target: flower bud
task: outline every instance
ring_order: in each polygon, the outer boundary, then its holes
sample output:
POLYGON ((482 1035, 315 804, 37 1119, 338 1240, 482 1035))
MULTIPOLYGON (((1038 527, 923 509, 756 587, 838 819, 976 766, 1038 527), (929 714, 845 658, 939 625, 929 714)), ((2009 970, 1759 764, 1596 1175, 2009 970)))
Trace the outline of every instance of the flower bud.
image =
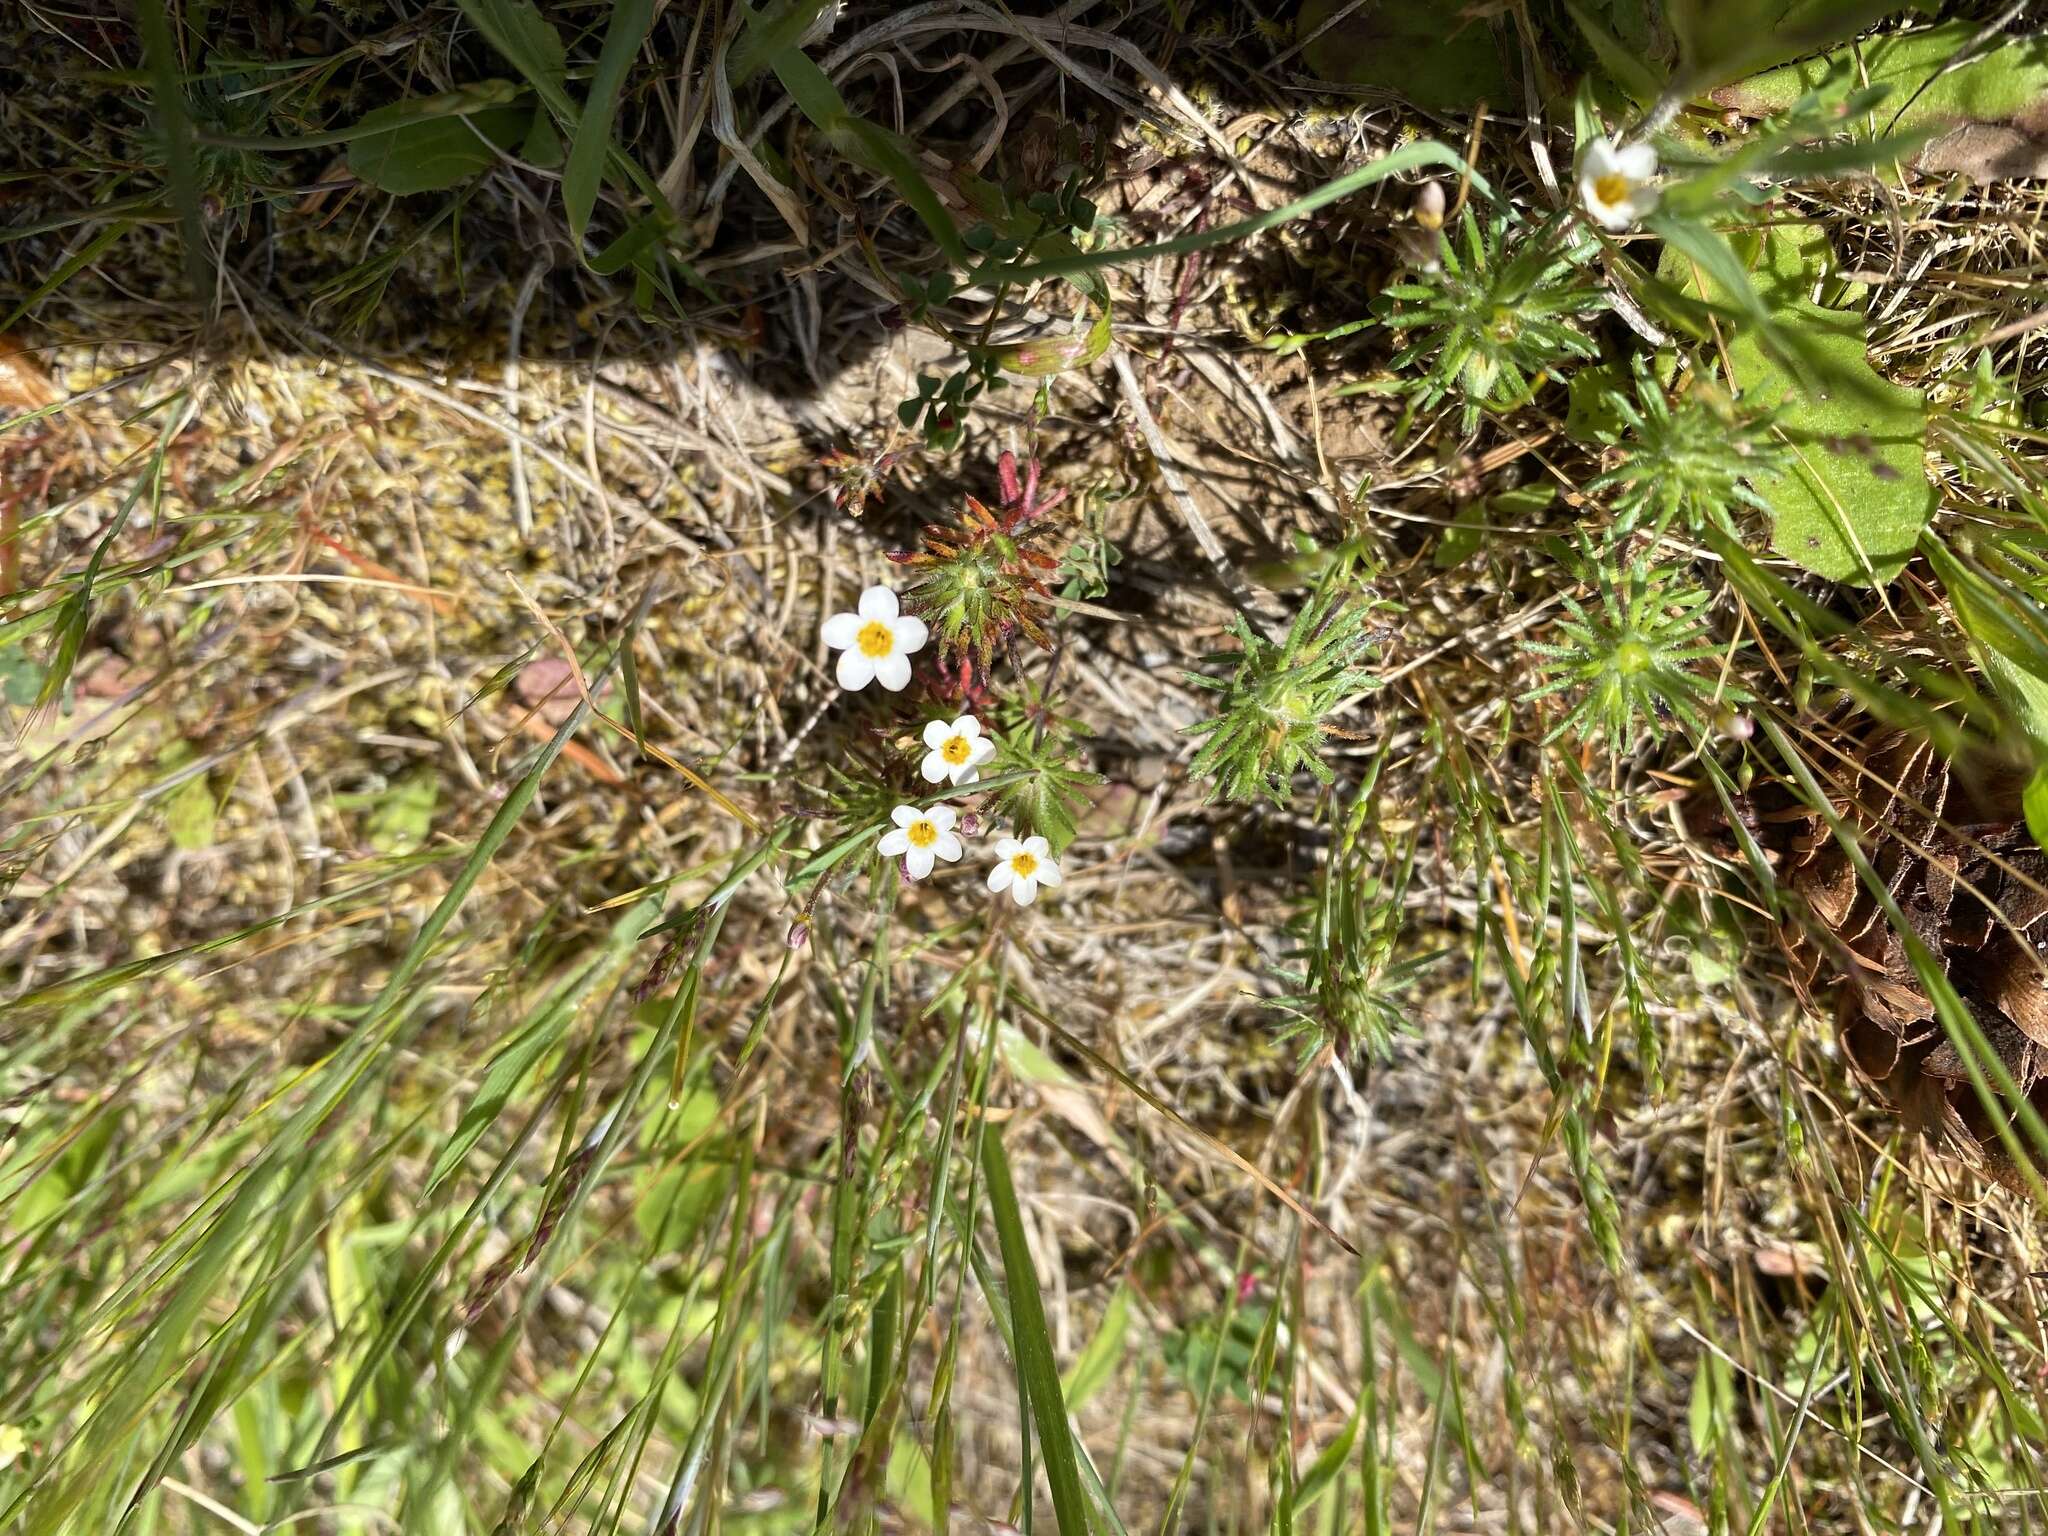
POLYGON ((1412 204, 1412 212, 1415 222, 1424 229, 1431 231, 1439 230, 1443 225, 1446 208, 1446 198, 1442 185, 1437 180, 1426 181, 1417 191, 1412 204))

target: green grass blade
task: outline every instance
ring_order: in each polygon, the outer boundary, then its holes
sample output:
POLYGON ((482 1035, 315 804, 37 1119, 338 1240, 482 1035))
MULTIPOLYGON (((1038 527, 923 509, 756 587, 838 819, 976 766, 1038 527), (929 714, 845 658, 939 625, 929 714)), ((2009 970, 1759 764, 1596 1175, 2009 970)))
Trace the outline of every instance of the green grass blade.
POLYGON ((982 1162, 1010 1300, 1017 1369, 1029 1395, 1037 1438, 1061 1536, 1090 1536, 1087 1507, 1060 1377, 1008 1161, 998 1133, 991 1127, 982 1140, 982 1162))
POLYGON ((612 10, 600 56, 563 172, 563 197, 572 234, 580 246, 583 241, 602 180, 612 129, 628 70, 648 34, 654 18, 654 0, 619 0, 612 10))
MULTIPOLYGON (((79 1431, 46 1493, 28 1490, 16 1504, 27 1503, 26 1536, 63 1536, 95 1489, 114 1476, 122 1445, 130 1443, 131 1420, 175 1381, 184 1363, 187 1338, 217 1294, 243 1242, 280 1177, 294 1165, 324 1121, 346 1101, 396 1031, 414 981, 481 876, 535 798, 543 778, 588 715, 588 701, 580 703, 505 798, 439 904, 419 928, 356 1031, 326 1064, 311 1094, 253 1161, 238 1189, 201 1240, 142 1338, 136 1340, 103 1401, 79 1431)), ((2 1519, 24 1512, 13 1508, 2 1519)))

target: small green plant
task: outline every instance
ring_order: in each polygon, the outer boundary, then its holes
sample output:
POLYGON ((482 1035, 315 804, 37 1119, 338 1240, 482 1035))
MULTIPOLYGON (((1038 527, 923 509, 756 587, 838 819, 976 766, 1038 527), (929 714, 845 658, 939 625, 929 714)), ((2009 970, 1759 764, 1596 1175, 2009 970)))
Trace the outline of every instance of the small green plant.
POLYGON ((1066 500, 1064 489, 1041 495, 1039 464, 1033 459, 1020 468, 1015 455, 1005 450, 998 462, 999 505, 994 510, 970 496, 958 525, 929 525, 922 531, 919 549, 890 555, 916 575, 906 594, 909 608, 930 625, 943 663, 957 670, 961 691, 973 691, 977 669, 985 679, 995 647, 1017 632, 1044 648, 1052 642, 1042 619, 1061 560, 1044 547, 1057 525, 1044 517, 1066 500))
POLYGON ((1769 515, 1771 505, 1749 485, 1750 477, 1779 468, 1785 452, 1770 434, 1768 421, 1741 412, 1725 390, 1694 368, 1676 395, 1668 395, 1641 356, 1634 360, 1634 400, 1618 391, 1608 391, 1608 405, 1630 430, 1614 465, 1587 483, 1588 491, 1611 493, 1615 517, 1609 535, 1618 540, 1645 526, 1660 534, 1676 521, 1693 533, 1714 526, 1733 533, 1732 508, 1743 505, 1769 515))
POLYGON ((921 432, 927 447, 938 452, 953 452, 965 438, 967 416, 974 401, 987 390, 1004 388, 1008 382, 1001 375, 999 362, 992 356, 975 357, 942 379, 920 372, 917 381, 917 393, 899 404, 896 414, 904 427, 921 432))
POLYGON ((1446 236, 1440 242, 1440 269, 1431 280, 1396 283, 1382 294, 1383 322, 1414 337, 1390 363, 1395 371, 1426 365, 1426 371, 1414 386, 1414 404, 1426 409, 1453 395, 1463 400, 1462 430, 1473 431, 1483 410, 1506 410, 1528 401, 1544 378, 1567 364, 1595 356, 1594 343, 1571 322, 1604 306, 1604 301, 1580 269, 1598 247, 1588 240, 1559 247, 1551 227, 1524 232, 1507 214, 1496 214, 1483 225, 1468 205, 1462 218, 1462 245, 1446 236))
POLYGON ((1339 1059, 1385 1061, 1414 1014, 1408 994, 1418 976, 1439 957, 1435 952, 1396 958, 1406 921, 1405 898, 1418 844, 1412 831, 1389 850, 1375 845, 1385 841, 1369 836, 1377 766, 1342 811, 1329 857, 1316 879, 1313 896, 1291 930, 1299 944, 1271 974, 1286 990, 1267 1004, 1286 1018, 1276 1038, 1300 1040, 1304 1068, 1328 1047, 1339 1059))
POLYGON ((1620 750, 1645 729, 1657 740, 1674 723, 1695 740, 1705 734, 1708 714, 1715 704, 1745 703, 1750 696, 1730 680, 1710 678, 1695 669, 1697 664, 1720 654, 1720 647, 1710 642, 1706 610, 1712 595, 1669 565, 1653 568, 1640 559, 1618 577, 1596 566, 1597 601, 1591 608, 1568 595, 1562 600, 1569 616, 1560 622, 1561 644, 1530 643, 1524 648, 1538 659, 1547 680, 1521 697, 1526 702, 1574 690, 1579 697, 1545 739, 1550 742, 1569 734, 1585 738, 1604 737, 1611 749, 1620 750))
POLYGON ((1333 581, 1318 592, 1297 616, 1283 642, 1276 644, 1255 632, 1240 615, 1231 628, 1244 647, 1229 678, 1187 673, 1190 683, 1222 694, 1217 715, 1186 729, 1204 741, 1189 770, 1211 784, 1210 797, 1251 803, 1262 795, 1282 805, 1289 800, 1293 776, 1304 770, 1326 785, 1335 777, 1320 755, 1330 731, 1328 720, 1346 698, 1377 686, 1363 663, 1374 645, 1370 621, 1379 603, 1347 600, 1340 584, 1333 581))
POLYGON ((1062 853, 1077 835, 1076 813, 1085 807, 1083 786, 1101 782, 1101 776, 1071 766, 1081 753, 1071 723, 1056 716, 1040 695, 1027 685, 1019 689, 1020 701, 1003 715, 1004 729, 998 737, 996 751, 983 770, 983 777, 994 786, 989 793, 988 809, 1024 833, 1045 837, 1054 855, 1062 853))

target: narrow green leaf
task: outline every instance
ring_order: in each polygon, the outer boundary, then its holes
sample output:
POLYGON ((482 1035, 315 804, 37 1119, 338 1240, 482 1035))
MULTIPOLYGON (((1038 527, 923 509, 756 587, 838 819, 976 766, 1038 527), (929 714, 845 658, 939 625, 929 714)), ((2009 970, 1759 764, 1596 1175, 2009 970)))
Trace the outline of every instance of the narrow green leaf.
POLYGON ((1131 1310, 1130 1295, 1127 1287, 1120 1287, 1111 1301, 1097 1330, 1065 1376, 1063 1386, 1070 1412, 1078 1412, 1110 1379, 1123 1357, 1131 1310))
POLYGON ((1088 330, 1016 343, 994 349, 995 359, 1004 371, 1026 377, 1045 377, 1087 366, 1104 355, 1112 341, 1111 310, 1101 306, 1088 330))
POLYGON ((212 302, 212 250, 205 237, 192 119, 185 95, 180 57, 164 0, 138 0, 136 15, 150 82, 152 113, 164 154, 172 206, 177 213, 185 266, 195 299, 204 307, 212 302))
POLYGON ((1018 283, 1044 277, 1067 276, 1165 256, 1186 254, 1239 240, 1292 221, 1355 194, 1391 176, 1432 165, 1468 175, 1473 189, 1491 198, 1491 184, 1450 147, 1433 140, 1417 140, 1332 181, 1293 202, 1236 223, 1196 231, 1169 240, 1137 246, 1075 253, 1013 266, 1004 266, 979 274, 980 281, 1018 283))
POLYGON ((134 1422, 176 1380, 188 1361, 187 1340, 217 1296, 248 1234, 258 1230, 278 1184, 313 1166, 298 1155, 361 1081, 405 1017, 415 979, 483 873, 533 801, 543 777, 588 715, 588 702, 581 702, 503 801, 439 904, 420 926, 358 1026, 309 1081, 305 1098, 240 1175, 239 1182, 194 1244, 145 1333, 133 1341, 104 1399, 82 1426, 67 1453, 68 1465, 36 1499, 25 1528, 29 1536, 61 1536, 72 1529, 83 1505, 106 1479, 122 1477, 123 1452, 134 1422))
POLYGON ((1352 1415, 1338 1436, 1320 1451, 1300 1480, 1293 1493, 1293 1511, 1297 1516, 1311 1507, 1329 1490, 1344 1467, 1356 1442, 1367 1404, 1366 1396, 1361 1395, 1352 1415))
POLYGON ((655 0, 619 0, 612 9, 596 72, 571 146, 563 176, 563 196, 571 231, 579 246, 584 237, 602 178, 613 124, 628 71, 654 22, 655 0))
POLYGON ((787 47, 770 56, 771 67, 802 113, 830 140, 837 151, 856 164, 888 177, 902 198, 925 225, 950 261, 959 266, 971 265, 972 258, 949 212, 902 142, 893 135, 850 112, 824 70, 799 50, 787 47))
POLYGON ((982 1161, 1009 1294, 1017 1370, 1028 1393, 1046 1478, 1052 1495, 1060 1536, 1089 1536, 1086 1499, 1081 1483, 1077 1456, 1042 1301, 1008 1161, 995 1126, 987 1126, 982 1141, 982 1161))
MULTIPOLYGON (((0 331, 7 330, 80 271, 92 265, 110 248, 134 228, 133 221, 122 219, 111 223, 58 266, 55 271, 0 320, 0 331)), ((62 407, 54 406, 45 409, 52 410, 62 407)))
POLYGON ((1593 51, 1601 67, 1640 105, 1648 106, 1660 93, 1661 87, 1644 62, 1623 45, 1608 28, 1589 14, 1577 0, 1564 0, 1566 9, 1593 51))

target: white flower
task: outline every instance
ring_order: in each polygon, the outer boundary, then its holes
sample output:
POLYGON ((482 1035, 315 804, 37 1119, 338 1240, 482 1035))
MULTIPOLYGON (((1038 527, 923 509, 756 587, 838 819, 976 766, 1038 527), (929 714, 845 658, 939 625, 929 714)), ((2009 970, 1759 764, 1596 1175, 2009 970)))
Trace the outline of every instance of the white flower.
POLYGON ((1582 202, 1593 219, 1611 231, 1626 230, 1655 208, 1659 194, 1652 182, 1659 166, 1654 148, 1645 142, 1621 146, 1602 136, 1588 146, 1579 172, 1578 187, 1582 202))
POLYGON ((971 715, 963 715, 949 723, 942 720, 931 720, 923 730, 922 739, 928 750, 920 765, 921 776, 929 783, 936 784, 949 781, 956 786, 978 782, 979 766, 995 753, 993 739, 982 736, 979 722, 971 715))
POLYGON ((964 847, 955 832, 956 812, 949 807, 941 805, 923 809, 905 804, 897 806, 891 814, 892 829, 883 833, 877 848, 884 857, 903 856, 911 879, 922 879, 931 874, 936 858, 952 862, 960 859, 964 847))
POLYGON ((998 841, 995 850, 999 861, 989 874, 987 882, 990 892, 1000 893, 1007 889, 1017 905, 1028 905, 1035 899, 1039 886, 1058 887, 1062 878, 1058 865, 1049 855, 1049 844, 1043 836, 1034 836, 1023 840, 1005 838, 998 841))
POLYGON ((0 1470, 5 1470, 26 1451, 28 1444, 26 1435, 17 1425, 0 1425, 0 1470))
POLYGON ((841 612, 828 618, 821 629, 825 645, 841 652, 835 669, 839 686, 850 691, 861 689, 871 680, 879 680, 884 688, 893 692, 906 688, 912 674, 908 656, 924 647, 929 634, 925 622, 913 616, 901 615, 896 595, 887 587, 875 586, 862 591, 856 612, 841 612))

